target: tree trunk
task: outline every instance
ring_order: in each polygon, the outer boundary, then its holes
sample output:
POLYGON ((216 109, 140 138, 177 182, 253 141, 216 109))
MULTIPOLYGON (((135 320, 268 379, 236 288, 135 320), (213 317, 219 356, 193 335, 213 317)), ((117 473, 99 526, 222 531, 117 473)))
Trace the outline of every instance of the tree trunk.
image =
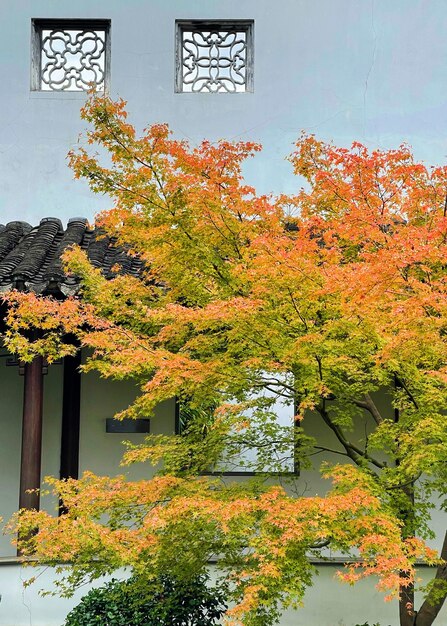
POLYGON ((437 589, 436 584, 447 585, 447 532, 446 530, 440 557, 445 562, 438 566, 434 580, 435 582, 435 591, 438 591, 438 594, 430 592, 426 598, 417 614, 414 623, 415 626, 431 626, 435 620, 445 601, 447 594, 447 586, 442 597, 436 597, 439 593, 439 586, 437 589))
MULTIPOLYGON (((414 484, 412 483, 402 488, 401 492, 405 499, 400 513, 400 517, 404 524, 403 530, 405 538, 409 538, 414 537, 415 533, 414 484)), ((414 626, 415 622, 414 601, 414 585, 412 584, 405 587, 401 587, 400 592, 399 608, 400 626, 414 626)), ((405 573, 401 572, 402 577, 406 577, 405 573)))
POLYGON ((407 587, 401 588, 400 592, 399 609, 400 626, 414 626, 414 585, 411 584, 407 587))

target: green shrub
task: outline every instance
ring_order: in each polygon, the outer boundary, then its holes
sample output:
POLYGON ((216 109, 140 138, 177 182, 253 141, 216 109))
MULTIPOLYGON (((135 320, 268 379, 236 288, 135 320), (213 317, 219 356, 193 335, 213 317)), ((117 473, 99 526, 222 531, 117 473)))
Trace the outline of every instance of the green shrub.
POLYGON ((208 588, 205 575, 186 582, 175 581, 165 576, 155 583, 149 583, 141 578, 135 576, 125 581, 113 580, 100 588, 92 589, 68 615, 64 626, 210 626, 215 625, 226 609, 225 597, 222 589, 208 588))

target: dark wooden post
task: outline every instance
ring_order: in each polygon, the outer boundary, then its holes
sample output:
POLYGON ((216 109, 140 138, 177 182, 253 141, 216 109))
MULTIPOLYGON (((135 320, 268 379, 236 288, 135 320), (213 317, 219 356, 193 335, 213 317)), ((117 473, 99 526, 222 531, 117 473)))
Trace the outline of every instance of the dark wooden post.
POLYGON ((42 441, 43 395, 43 358, 38 355, 32 362, 25 365, 24 376, 24 390, 22 436, 21 465, 19 503, 19 508, 34 509, 39 510, 40 495, 37 490, 27 494, 28 490, 40 489, 42 441))
POLYGON ((76 355, 64 357, 63 394, 62 417, 61 451, 60 466, 60 479, 73 478, 78 478, 79 470, 79 445, 80 423, 80 403, 81 375, 79 369, 81 362, 81 354, 80 350, 76 355))

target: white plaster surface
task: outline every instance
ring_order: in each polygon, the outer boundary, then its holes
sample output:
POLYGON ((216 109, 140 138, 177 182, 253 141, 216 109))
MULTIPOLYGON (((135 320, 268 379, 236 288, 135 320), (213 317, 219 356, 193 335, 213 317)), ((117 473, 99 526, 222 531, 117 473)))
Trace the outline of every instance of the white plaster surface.
POLYGON ((445 78, 447 51, 445 0, 244 0, 75 0, 1 0, 0 5, 0 83, 3 87, 0 102, 0 223, 17 218, 35 222, 48 214, 65 220, 78 214, 91 218, 99 210, 111 205, 109 198, 92 195, 84 182, 74 181, 64 159, 69 149, 77 145, 78 134, 85 128, 78 111, 84 99, 83 94, 30 92, 30 18, 107 18, 112 20, 111 95, 127 98, 131 121, 140 129, 152 122, 168 121, 178 137, 196 142, 205 137, 262 141, 266 150, 246 166, 248 179, 262 191, 291 192, 299 186, 284 158, 302 129, 345 146, 355 139, 374 147, 395 147, 405 140, 413 145, 417 157, 432 163, 444 163, 447 150, 447 82, 445 78), (174 19, 255 19, 254 93, 241 94, 174 94, 174 19))
MULTIPOLYGON (((30 48, 31 18, 107 18, 112 20, 111 96, 127 98, 131 122, 141 129, 149 123, 167 121, 178 137, 192 140, 228 138, 263 142, 264 152, 246 165, 247 178, 262 191, 293 192, 301 183, 292 176, 290 165, 284 159, 302 129, 345 146, 358 139, 370 147, 395 147, 405 140, 414 146, 416 158, 443 165, 447 153, 446 0, 264 0, 70 0, 0 0, 0 223, 18 219, 36 223, 44 216, 55 216, 64 220, 80 214, 92 219, 96 212, 111 205, 109 198, 92 195, 84 182, 74 181, 64 159, 69 149, 75 147, 85 125, 79 118, 79 109, 86 97, 82 94, 30 93, 30 48), (174 20, 179 19, 255 19, 254 93, 240 94, 174 94, 174 20)), ((352 626, 366 622, 397 626, 395 606, 386 605, 368 582, 351 589, 333 582, 334 567, 324 566, 302 612, 284 616, 283 626, 352 626)), ((131 384, 102 381, 91 375, 82 382, 80 468, 111 474, 118 472, 124 437, 105 433, 105 419, 129 403, 135 390, 131 384)), ((17 508, 20 454, 22 381, 15 368, 5 368, 2 361, 0 421, 4 445, 0 457, 0 483, 1 513, 6 518, 17 508)), ((25 576, 16 565, 0 565, 0 626, 50 626, 60 624, 73 602, 37 598, 37 584, 23 592, 20 578, 25 576)), ((60 448, 61 366, 53 366, 45 379, 43 475, 58 473, 60 448)), ((152 424, 152 432, 173 432, 173 405, 166 404, 152 424)), ((0 539, 0 554, 14 554, 6 538, 0 539)), ((134 466, 129 474, 136 478, 147 475, 144 466, 134 466)), ((47 587, 52 574, 48 571, 41 574, 39 586, 47 587)), ((315 491, 316 475, 303 475, 315 491)), ((436 624, 447 626, 446 609, 436 624)), ((56 504, 44 498, 42 503, 49 509, 56 504)))
MULTIPOLYGON (((384 602, 383 595, 377 592, 369 581, 364 581, 353 587, 345 585, 334 580, 336 566, 325 565, 321 568, 314 587, 309 589, 305 599, 303 608, 297 611, 286 611, 279 626, 354 626, 368 622, 372 626, 378 622, 382 626, 398 626, 397 609, 396 602, 384 602)), ((38 591, 42 588, 48 590, 52 588, 53 573, 50 569, 35 571, 30 568, 23 569, 16 565, 0 565, 0 626, 62 626, 65 616, 79 601, 85 590, 68 600, 50 596, 44 597, 39 596, 38 591), (39 572, 38 582, 25 589, 22 581, 39 572)), ((436 622, 436 626, 447 626, 447 612, 445 608, 436 622)))

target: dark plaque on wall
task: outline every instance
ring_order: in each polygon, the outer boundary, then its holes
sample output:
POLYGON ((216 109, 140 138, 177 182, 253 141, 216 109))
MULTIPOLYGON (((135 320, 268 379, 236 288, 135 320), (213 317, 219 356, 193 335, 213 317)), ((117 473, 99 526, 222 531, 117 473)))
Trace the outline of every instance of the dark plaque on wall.
POLYGON ((128 418, 120 420, 113 418, 106 418, 106 433, 150 433, 150 419, 134 419, 128 418))

